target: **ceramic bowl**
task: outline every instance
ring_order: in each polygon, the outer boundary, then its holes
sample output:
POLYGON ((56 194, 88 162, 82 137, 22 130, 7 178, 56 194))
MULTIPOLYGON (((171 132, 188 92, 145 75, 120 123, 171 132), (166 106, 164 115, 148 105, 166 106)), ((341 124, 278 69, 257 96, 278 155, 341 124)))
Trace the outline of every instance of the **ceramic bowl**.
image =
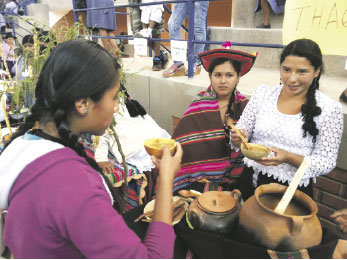
POLYGON ((176 146, 176 144, 175 140, 166 138, 153 138, 145 141, 144 145, 146 150, 148 154, 152 155, 158 158, 161 158, 163 153, 162 149, 164 145, 165 146, 168 146, 171 154, 172 155, 174 154, 176 146))
POLYGON ((268 147, 258 144, 252 143, 248 143, 250 149, 247 149, 244 143, 242 143, 241 147, 241 151, 244 156, 250 159, 257 161, 261 160, 263 157, 267 157, 271 151, 270 150, 268 147))

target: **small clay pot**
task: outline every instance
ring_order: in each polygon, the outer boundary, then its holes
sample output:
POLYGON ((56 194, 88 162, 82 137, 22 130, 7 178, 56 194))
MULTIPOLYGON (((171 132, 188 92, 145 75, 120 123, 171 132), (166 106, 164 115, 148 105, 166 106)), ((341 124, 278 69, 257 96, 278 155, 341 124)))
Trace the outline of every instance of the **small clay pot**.
POLYGON ((244 203, 240 212, 239 219, 239 225, 238 234, 250 242, 274 250, 285 252, 298 250, 312 247, 320 244, 322 237, 322 228, 317 216, 318 209, 316 204, 309 196, 298 190, 296 190, 294 195, 284 214, 277 214, 274 210, 281 199, 287 188, 286 186, 274 183, 262 185, 255 190, 255 194, 244 203))
POLYGON ((232 192, 214 191, 205 192, 196 199, 191 203, 188 209, 188 217, 190 222, 195 229, 219 233, 224 234, 230 232, 236 227, 239 213, 241 207, 240 203, 241 197, 241 192, 238 190, 233 190, 232 192))

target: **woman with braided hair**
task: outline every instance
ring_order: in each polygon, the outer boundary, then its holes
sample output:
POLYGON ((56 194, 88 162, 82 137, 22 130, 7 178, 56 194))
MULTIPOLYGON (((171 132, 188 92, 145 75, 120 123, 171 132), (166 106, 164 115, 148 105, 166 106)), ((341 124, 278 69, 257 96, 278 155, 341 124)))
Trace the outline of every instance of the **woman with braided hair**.
MULTIPOLYGON (((300 183, 298 189, 304 192, 312 197, 313 193, 312 185, 317 176, 329 173, 335 166, 343 130, 343 111, 340 103, 331 99, 326 95, 319 91, 319 80, 323 70, 322 54, 320 48, 314 41, 307 39, 300 39, 292 42, 285 47, 280 58, 280 75, 282 83, 278 86, 272 87, 262 85, 256 88, 239 121, 237 127, 244 130, 244 135, 248 136, 250 142, 264 145, 270 147, 273 154, 259 161, 243 158, 246 166, 240 178, 240 189, 245 199, 253 195, 256 187, 266 183, 276 182, 287 186, 292 180, 295 172, 305 157, 309 157, 311 162, 300 183)), ((232 142, 237 148, 241 142, 240 138, 236 133, 232 133, 232 142)))
POLYGON ((250 71, 256 59, 256 55, 230 49, 215 49, 198 54, 205 69, 209 74, 210 80, 210 86, 204 91, 200 92, 187 109, 174 131, 173 137, 176 141, 181 143, 184 153, 182 160, 181 169, 178 173, 174 181, 174 192, 183 189, 192 189, 200 191, 223 189, 232 189, 241 173, 244 166, 242 160, 243 156, 240 151, 236 151, 230 147, 230 130, 227 124, 228 120, 236 123, 248 101, 236 89, 241 77, 250 71), (202 181, 209 181, 206 185, 202 181))
POLYGON ((175 235, 172 226, 172 204, 172 185, 175 174, 179 168, 182 152, 179 144, 176 153, 172 158, 166 146, 161 161, 152 158, 159 170, 159 179, 153 221, 149 226, 144 243, 128 227, 121 216, 113 207, 113 197, 97 163, 87 156, 78 140, 81 133, 89 133, 95 135, 102 135, 112 122, 114 112, 118 109, 118 94, 120 82, 119 66, 108 52, 95 42, 79 39, 75 39, 58 45, 52 52, 42 68, 35 91, 36 100, 31 112, 0 156, 0 209, 7 209, 4 233, 4 242, 16 258, 172 258, 175 235))

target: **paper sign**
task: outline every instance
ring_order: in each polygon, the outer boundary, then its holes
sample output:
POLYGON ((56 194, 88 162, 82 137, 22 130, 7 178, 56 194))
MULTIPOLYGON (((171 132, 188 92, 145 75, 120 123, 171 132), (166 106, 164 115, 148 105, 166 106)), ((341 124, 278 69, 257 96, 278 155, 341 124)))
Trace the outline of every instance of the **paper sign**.
POLYGON ((187 42, 185 41, 181 41, 171 40, 171 52, 172 58, 174 61, 178 61, 185 62, 187 59, 187 42))
POLYGON ((134 38, 134 52, 135 56, 147 56, 148 51, 147 50, 147 39, 143 38, 134 38))
POLYGON ((305 38, 311 39, 318 43, 324 55, 325 54, 347 56, 347 0, 289 0, 291 1, 286 1, 282 35, 284 45, 285 45, 296 39, 305 38))

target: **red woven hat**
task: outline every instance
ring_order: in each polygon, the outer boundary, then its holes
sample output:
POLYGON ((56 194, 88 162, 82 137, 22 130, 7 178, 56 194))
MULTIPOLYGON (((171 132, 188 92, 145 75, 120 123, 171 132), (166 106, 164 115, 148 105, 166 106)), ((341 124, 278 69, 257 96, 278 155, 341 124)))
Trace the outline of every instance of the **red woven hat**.
POLYGON ((227 58, 233 60, 238 61, 241 63, 241 67, 240 76, 242 76, 248 72, 252 67, 254 63, 258 53, 257 52, 252 54, 236 50, 230 49, 215 49, 204 52, 198 54, 199 57, 205 70, 208 71, 209 68, 212 61, 217 58, 227 58))

